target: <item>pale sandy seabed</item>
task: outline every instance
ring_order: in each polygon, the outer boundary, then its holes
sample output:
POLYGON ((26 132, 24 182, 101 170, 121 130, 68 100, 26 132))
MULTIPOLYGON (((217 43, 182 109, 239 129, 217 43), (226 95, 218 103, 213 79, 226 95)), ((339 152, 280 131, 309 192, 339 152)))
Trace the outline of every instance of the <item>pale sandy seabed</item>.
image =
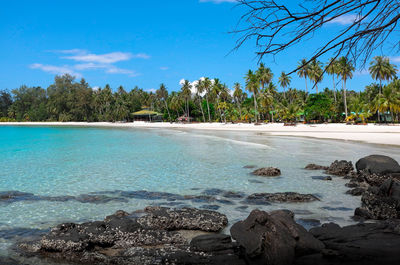
POLYGON ((25 126, 77 126, 100 127, 131 128, 152 128, 175 129, 205 130, 212 131, 245 131, 264 133, 267 135, 288 136, 307 137, 326 139, 358 141, 376 144, 383 144, 400 146, 400 125, 374 125, 376 124, 360 125, 332 124, 321 124, 311 125, 299 124, 295 126, 285 126, 281 123, 274 123, 257 125, 244 123, 235 124, 213 123, 194 123, 188 124, 160 122, 156 123, 140 122, 121 123, 99 122, 88 123, 86 122, 5 122, 0 125, 25 126))

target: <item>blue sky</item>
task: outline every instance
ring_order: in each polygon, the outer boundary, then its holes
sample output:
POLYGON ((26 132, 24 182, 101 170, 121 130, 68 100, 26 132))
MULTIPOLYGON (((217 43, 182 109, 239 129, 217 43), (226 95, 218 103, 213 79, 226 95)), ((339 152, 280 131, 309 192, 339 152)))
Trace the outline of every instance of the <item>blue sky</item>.
MULTIPOLYGON (((125 1, 116 0, 112 1, 74 1, 19 1, 4 1, 0 10, 0 89, 13 89, 22 85, 46 87, 52 83, 56 74, 69 73, 86 79, 91 86, 103 86, 108 83, 115 89, 122 84, 128 91, 136 85, 146 90, 157 89, 161 83, 165 83, 170 91, 180 89, 179 81, 184 78, 192 81, 204 76, 219 78, 230 87, 236 82, 244 83, 243 78, 248 69, 257 67, 254 43, 248 43, 237 51, 230 53, 238 36, 227 33, 234 29, 244 9, 234 8, 235 4, 233 0, 163 0, 141 1, 137 0, 125 1)), ((321 46, 323 40, 348 21, 344 18, 336 23, 332 23, 313 39, 274 58, 264 58, 264 63, 273 70, 276 82, 281 71, 293 69, 301 58, 310 56, 312 50, 321 46)), ((349 89, 359 90, 372 81, 368 74, 360 70, 349 83, 349 89)), ((304 89, 304 81, 294 74, 291 87, 304 89)), ((331 86, 332 82, 331 77, 327 77, 319 87, 331 86)), ((400 64, 399 54, 386 54, 391 56, 400 64)))

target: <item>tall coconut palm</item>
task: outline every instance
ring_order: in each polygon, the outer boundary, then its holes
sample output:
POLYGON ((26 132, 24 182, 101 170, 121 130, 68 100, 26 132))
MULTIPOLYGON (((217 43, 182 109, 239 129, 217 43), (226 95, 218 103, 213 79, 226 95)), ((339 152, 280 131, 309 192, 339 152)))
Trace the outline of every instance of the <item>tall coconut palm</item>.
POLYGON ((157 97, 164 102, 168 115, 170 121, 171 121, 171 117, 168 106, 167 102, 168 96, 168 92, 165 85, 162 83, 160 86, 160 87, 156 92, 157 97))
POLYGON ((378 108, 380 112, 385 112, 389 111, 391 116, 392 122, 394 122, 394 113, 396 112, 400 112, 400 95, 394 90, 392 86, 388 85, 383 88, 382 94, 377 96, 377 103, 378 101, 377 108, 378 108))
POLYGON ((203 79, 200 79, 195 86, 196 90, 196 94, 199 101, 200 108, 202 113, 203 121, 204 123, 205 121, 205 116, 202 104, 203 99, 202 98, 202 94, 203 94, 205 90, 204 86, 204 82, 203 79))
POLYGON ((243 94, 240 83, 235 83, 234 86, 234 90, 233 94, 234 102, 237 104, 239 112, 240 118, 241 121, 242 119, 242 115, 241 106, 243 94))
POLYGON ((186 114, 189 122, 190 113, 189 106, 189 101, 191 98, 191 85, 189 81, 185 79, 182 85, 181 92, 183 97, 185 101, 185 104, 186 114))
POLYGON ((256 74, 257 78, 258 78, 261 85, 261 88, 264 89, 266 84, 270 83, 273 78, 273 74, 270 68, 265 66, 263 63, 261 63, 258 69, 255 74, 256 74))
POLYGON ((274 102, 274 98, 272 92, 268 89, 262 89, 260 93, 260 97, 259 99, 261 107, 268 113, 270 117, 272 122, 273 122, 273 114, 271 113, 273 104, 274 102))
MULTIPOLYGON (((212 87, 212 93, 215 98, 216 102, 216 106, 218 107, 220 102, 220 99, 223 88, 223 86, 218 78, 214 78, 213 80, 214 80, 212 87)), ((217 108, 219 116, 220 116, 220 121, 222 121, 222 114, 220 109, 218 108, 217 108)))
POLYGON ((298 71, 297 72, 298 76, 305 79, 306 92, 308 93, 307 80, 307 79, 309 76, 310 68, 308 63, 307 65, 307 61, 306 59, 302 59, 299 63, 298 67, 298 71))
POLYGON ((260 83, 257 75, 252 72, 254 71, 249 70, 245 77, 246 81, 246 90, 247 90, 252 93, 253 93, 254 104, 255 118, 255 122, 258 123, 258 120, 257 115, 258 117, 257 108, 257 97, 256 99, 258 92, 260 83))
POLYGON ((290 85, 291 81, 291 77, 289 75, 285 74, 284 70, 281 74, 280 78, 279 76, 279 81, 278 81, 280 85, 283 89, 284 93, 284 97, 286 100, 286 93, 285 89, 290 85))
POLYGON ((335 76, 337 73, 337 60, 334 58, 330 58, 325 69, 326 73, 330 75, 332 75, 333 81, 333 86, 334 100, 336 103, 337 99, 336 94, 336 89, 335 76))
MULTIPOLYGON (((396 75, 396 66, 390 63, 389 58, 381 56, 375 56, 371 62, 370 64, 369 71, 373 79, 378 80, 379 80, 380 85, 379 92, 379 96, 381 96, 382 92, 382 81, 388 81, 395 77, 396 75)), ((378 123, 380 120, 380 109, 378 106, 378 123)))
POLYGON ((351 79, 353 76, 353 72, 355 69, 352 63, 345 57, 341 57, 338 59, 337 66, 337 72, 338 76, 340 76, 342 80, 343 92, 343 98, 344 102, 345 114, 346 120, 348 116, 348 114, 347 110, 346 83, 347 79, 351 79))
POLYGON ((207 77, 205 79, 204 77, 203 83, 206 99, 208 114, 208 119, 210 123, 211 121, 211 117, 209 103, 209 96, 211 92, 212 85, 212 81, 207 77))
POLYGON ((316 93, 318 94, 318 82, 319 84, 322 80, 323 78, 323 74, 322 63, 320 62, 315 59, 310 63, 309 70, 309 74, 308 74, 311 80, 314 81, 314 85, 316 89, 316 93))
POLYGON ((381 56, 375 56, 371 62, 370 64, 369 71, 371 75, 372 79, 379 80, 380 84, 380 95, 382 92, 382 81, 388 81, 396 77, 396 72, 397 68, 396 65, 390 63, 389 58, 381 56))

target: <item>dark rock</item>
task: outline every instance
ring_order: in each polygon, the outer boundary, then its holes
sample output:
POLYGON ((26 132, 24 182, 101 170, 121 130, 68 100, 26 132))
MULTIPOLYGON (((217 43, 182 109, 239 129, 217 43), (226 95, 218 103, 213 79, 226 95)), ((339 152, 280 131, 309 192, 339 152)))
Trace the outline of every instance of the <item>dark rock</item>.
POLYGON ((142 226, 153 229, 174 230, 198 230, 210 232, 217 232, 223 229, 227 225, 228 221, 226 216, 217 212, 206 210, 201 210, 193 208, 185 208, 174 210, 162 207, 146 207, 143 211, 147 214, 137 220, 142 226))
POLYGON ((280 169, 272 167, 264 167, 266 168, 261 168, 256 170, 252 172, 253 175, 262 176, 277 176, 281 175, 281 173, 280 169))
POLYGON ((340 176, 345 176, 351 173, 354 169, 354 168, 351 161, 347 161, 343 160, 339 161, 337 160, 333 162, 326 171, 327 174, 330 174, 340 176))
POLYGON ((375 186, 379 186, 383 184, 389 177, 385 175, 371 174, 363 172, 362 171, 362 175, 366 182, 370 185, 375 186))
POLYGON ((40 200, 40 198, 31 193, 27 193, 18 191, 0 191, 0 203, 11 203, 19 201, 33 201, 40 200))
POLYGON ((325 180, 330 180, 328 181, 332 180, 332 177, 328 176, 312 176, 312 179, 325 180))
POLYGON ((320 207, 323 209, 333 211, 350 211, 354 210, 352 208, 344 207, 337 207, 323 206, 325 207, 320 207))
POLYGON ((285 192, 283 193, 258 193, 252 194, 247 197, 245 201, 245 203, 250 204, 267 204, 267 205, 271 202, 294 202, 292 203, 301 202, 309 202, 319 200, 317 197, 311 194, 301 194, 294 192, 285 192))
POLYGON ((123 202, 128 202, 128 200, 124 198, 113 197, 109 197, 104 195, 90 195, 84 194, 74 198, 78 201, 84 203, 89 203, 100 204, 107 203, 112 201, 123 202))
POLYGON ((300 218, 296 220, 297 222, 298 223, 306 228, 310 228, 320 226, 321 224, 320 220, 316 219, 308 218, 300 218))
POLYGON ((347 191, 346 194, 352 195, 355 196, 360 196, 364 193, 365 189, 357 187, 357 188, 352 189, 347 191))
POLYGON ((310 170, 326 170, 330 167, 326 166, 323 166, 315 164, 309 164, 307 165, 306 165, 305 169, 310 170))
POLYGON ((391 173, 400 173, 400 166, 397 161, 390 157, 382 155, 372 155, 359 159, 356 163, 356 168, 358 172, 363 171, 373 174, 383 175, 391 173))
POLYGON ((233 245, 231 238, 229 235, 219 234, 204 234, 206 235, 201 235, 193 238, 190 243, 190 248, 193 250, 198 251, 211 252, 229 249, 232 249, 232 245, 233 245))
POLYGON ((300 259, 294 264, 385 264, 400 264, 400 258, 399 252, 400 246, 400 220, 390 220, 376 223, 367 223, 348 226, 342 228, 335 224, 331 223, 322 225, 321 227, 313 228, 310 231, 314 236, 325 244, 325 249, 321 252, 321 256, 314 256, 313 262, 306 262, 307 258, 300 259))
POLYGON ((114 214, 106 217, 103 221, 98 221, 79 224, 67 223, 59 225, 38 240, 20 243, 18 247, 26 253, 61 261, 65 261, 83 264, 114 264, 129 265, 144 264, 148 265, 159 264, 220 264, 245 265, 244 260, 240 258, 241 248, 231 241, 230 236, 215 234, 210 234, 200 237, 195 237, 206 232, 220 231, 227 223, 227 217, 217 212, 187 208, 176 210, 159 207, 147 207, 143 210, 130 213, 118 211, 114 214))
POLYGON ((258 167, 255 165, 247 165, 242 168, 248 169, 252 169, 258 167))
POLYGON ((360 216, 364 218, 368 218, 380 220, 392 219, 400 218, 400 182, 392 179, 387 179, 380 187, 372 186, 366 190, 363 194, 361 198, 362 204, 361 208, 355 211, 355 216, 360 216))
POLYGON ((231 234, 238 244, 245 248, 246 258, 249 264, 269 264, 274 265, 281 264, 283 265, 290 264, 294 261, 295 257, 318 252, 322 250, 324 246, 323 243, 316 239, 301 226, 296 223, 293 218, 293 212, 282 210, 268 213, 263 211, 255 210, 250 213, 249 217, 245 220, 234 224, 231 229, 231 234))
POLYGON ((203 205, 199 207, 202 209, 211 210, 217 210, 221 207, 217 205, 203 205))
POLYGON ((294 209, 293 212, 294 214, 299 215, 311 215, 314 213, 308 210, 298 209, 294 209))
POLYGON ((223 190, 215 188, 211 188, 213 189, 207 189, 202 192, 203 194, 208 195, 218 195, 224 192, 223 190))
POLYGON ((242 198, 246 195, 244 193, 229 191, 225 192, 222 195, 223 197, 228 198, 242 198))
POLYGON ((253 179, 251 179, 247 180, 251 183, 260 184, 260 183, 264 183, 264 182, 259 180, 253 179))
POLYGON ((36 237, 41 236, 49 232, 49 229, 35 229, 31 228, 15 227, 17 228, 5 229, 0 230, 0 238, 2 238, 8 240, 18 238, 32 237, 36 237))

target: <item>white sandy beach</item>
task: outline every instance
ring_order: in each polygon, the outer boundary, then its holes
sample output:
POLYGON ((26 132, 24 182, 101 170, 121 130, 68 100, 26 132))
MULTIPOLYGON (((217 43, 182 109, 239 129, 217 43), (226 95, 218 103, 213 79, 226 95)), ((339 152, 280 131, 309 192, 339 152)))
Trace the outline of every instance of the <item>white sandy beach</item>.
POLYGON ((99 127, 134 128, 152 128, 175 129, 207 130, 243 131, 258 132, 271 135, 284 136, 310 137, 324 139, 346 140, 366 142, 376 144, 383 144, 400 146, 400 125, 373 125, 375 124, 361 125, 331 124, 323 124, 311 125, 299 124, 296 126, 285 126, 281 123, 267 124, 258 125, 250 124, 200 123, 187 124, 162 122, 160 123, 135 122, 131 123, 120 123, 98 122, 93 123, 81 122, 5 122, 0 125, 25 126, 76 126, 99 127))

